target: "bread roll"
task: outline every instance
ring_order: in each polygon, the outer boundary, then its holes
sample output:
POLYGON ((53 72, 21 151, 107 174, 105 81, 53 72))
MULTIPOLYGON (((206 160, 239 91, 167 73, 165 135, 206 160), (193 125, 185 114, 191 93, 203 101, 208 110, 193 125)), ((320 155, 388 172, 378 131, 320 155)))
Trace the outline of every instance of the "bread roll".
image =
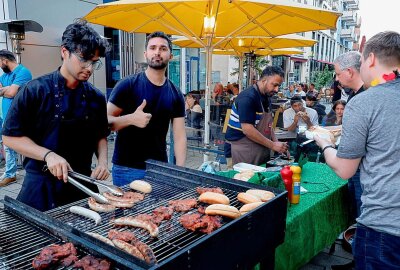
POLYGON ((239 211, 240 211, 241 215, 243 215, 252 210, 263 204, 263 202, 256 202, 252 203, 246 204, 241 207, 239 211))
POLYGON ((130 187, 131 189, 145 193, 150 193, 152 191, 152 187, 148 182, 141 180, 135 180, 130 183, 130 187))
POLYGON ((199 196, 199 201, 204 203, 211 204, 222 204, 229 205, 230 203, 230 201, 228 197, 222 194, 211 192, 205 192, 199 196))
POLYGON ((258 197, 248 193, 240 192, 242 193, 238 193, 237 198, 239 201, 245 204, 257 202, 261 202, 261 199, 258 197))
POLYGON ((209 206, 205 209, 205 213, 208 215, 219 215, 230 218, 234 219, 240 217, 240 213, 238 209, 232 206, 221 204, 214 204, 209 206))
POLYGON ((250 170, 247 170, 243 171, 234 175, 234 179, 238 180, 247 181, 252 177, 253 177, 255 173, 253 172, 255 171, 250 170))
POLYGON ((270 200, 275 197, 275 194, 269 191, 256 189, 249 189, 251 190, 247 190, 246 193, 253 195, 260 198, 261 200, 261 201, 265 202, 270 200))

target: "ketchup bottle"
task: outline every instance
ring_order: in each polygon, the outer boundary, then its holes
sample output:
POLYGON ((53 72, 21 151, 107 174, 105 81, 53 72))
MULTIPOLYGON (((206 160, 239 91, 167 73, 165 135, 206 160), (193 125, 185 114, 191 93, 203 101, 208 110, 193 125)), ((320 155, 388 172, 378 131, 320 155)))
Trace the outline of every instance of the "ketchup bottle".
POLYGON ((288 193, 288 197, 289 201, 291 201, 292 195, 292 178, 293 172, 290 168, 290 166, 285 166, 281 169, 280 173, 282 177, 285 187, 288 193))

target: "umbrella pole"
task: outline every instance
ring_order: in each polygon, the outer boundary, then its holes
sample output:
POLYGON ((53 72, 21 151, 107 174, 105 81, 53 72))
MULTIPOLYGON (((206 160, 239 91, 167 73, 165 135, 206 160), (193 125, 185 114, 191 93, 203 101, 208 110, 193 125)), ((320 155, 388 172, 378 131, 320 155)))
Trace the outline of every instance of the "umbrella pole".
MULTIPOLYGON (((209 124, 210 118, 210 94, 211 90, 212 70, 212 49, 209 45, 205 47, 206 53, 206 79, 205 100, 205 108, 204 139, 204 146, 207 150, 210 146, 209 144, 210 142, 210 128, 209 124)), ((206 151, 203 157, 204 162, 207 162, 209 159, 209 153, 207 152, 206 151)))
POLYGON ((242 53, 240 57, 239 55, 239 73, 238 77, 239 81, 239 91, 240 93, 243 89, 242 85, 243 83, 243 72, 244 60, 244 56, 242 53))

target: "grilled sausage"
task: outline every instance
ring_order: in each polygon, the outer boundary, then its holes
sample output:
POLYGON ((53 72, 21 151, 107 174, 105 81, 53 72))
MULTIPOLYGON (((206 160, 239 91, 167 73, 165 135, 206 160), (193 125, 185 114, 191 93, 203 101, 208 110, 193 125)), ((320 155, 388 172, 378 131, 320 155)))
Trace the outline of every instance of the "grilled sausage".
POLYGON ((130 187, 131 189, 139 191, 145 193, 150 193, 152 191, 152 187, 148 182, 141 180, 135 180, 130 183, 130 187))
POLYGON ((88 204, 91 209, 97 212, 111 212, 115 210, 115 206, 114 205, 106 204, 101 204, 96 202, 95 199, 94 199, 90 197, 88 200, 88 204))
POLYGON ((137 247, 124 241, 117 239, 113 239, 112 241, 116 247, 140 259, 145 260, 144 256, 142 254, 137 247))
POLYGON ((133 243, 143 255, 145 260, 148 264, 153 264, 157 263, 157 261, 152 249, 146 244, 140 241, 137 241, 133 243))
POLYGON ((159 233, 159 230, 157 226, 153 223, 149 221, 143 220, 138 219, 134 217, 122 217, 114 220, 114 224, 118 226, 129 226, 142 228, 147 230, 152 237, 157 237, 159 233))
POLYGON ((99 234, 91 232, 84 232, 87 234, 95 238, 112 246, 114 246, 113 242, 107 238, 99 234))
POLYGON ((73 213, 79 215, 80 215, 93 220, 95 221, 95 225, 97 225, 101 223, 101 216, 96 212, 86 208, 78 206, 73 206, 68 210, 73 213))
POLYGON ((133 204, 135 203, 131 202, 117 201, 109 200, 110 204, 114 206, 114 207, 121 208, 131 208, 135 205, 133 204))

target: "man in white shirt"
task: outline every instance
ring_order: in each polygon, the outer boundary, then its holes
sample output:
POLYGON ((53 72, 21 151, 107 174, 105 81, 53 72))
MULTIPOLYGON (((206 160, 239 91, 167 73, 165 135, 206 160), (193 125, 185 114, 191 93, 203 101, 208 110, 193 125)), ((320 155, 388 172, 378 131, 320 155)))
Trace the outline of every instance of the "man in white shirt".
POLYGON ((291 99, 290 103, 292 107, 284 111, 283 116, 284 128, 286 128, 290 131, 295 131, 300 126, 306 126, 308 130, 313 126, 318 126, 318 113, 313 109, 303 106, 303 102, 300 96, 296 96, 291 99))

